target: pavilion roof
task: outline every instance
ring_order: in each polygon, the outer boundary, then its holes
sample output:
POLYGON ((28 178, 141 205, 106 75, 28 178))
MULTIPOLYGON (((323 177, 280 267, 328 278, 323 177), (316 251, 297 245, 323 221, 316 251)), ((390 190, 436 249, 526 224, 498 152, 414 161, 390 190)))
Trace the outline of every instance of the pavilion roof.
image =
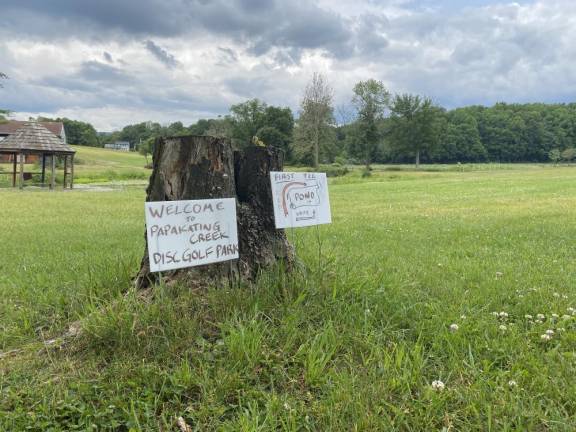
POLYGON ((31 121, 26 123, 15 132, 0 142, 0 153, 63 153, 70 154, 75 153, 75 150, 50 131, 40 123, 31 121))
MULTIPOLYGON (((23 127, 30 120, 26 121, 14 120, 10 120, 8 121, 0 123, 0 135, 10 135, 14 133, 19 129, 23 127)), ((39 121, 38 123, 40 124, 56 135, 61 138, 63 132, 64 126, 62 122, 50 121, 39 121)))

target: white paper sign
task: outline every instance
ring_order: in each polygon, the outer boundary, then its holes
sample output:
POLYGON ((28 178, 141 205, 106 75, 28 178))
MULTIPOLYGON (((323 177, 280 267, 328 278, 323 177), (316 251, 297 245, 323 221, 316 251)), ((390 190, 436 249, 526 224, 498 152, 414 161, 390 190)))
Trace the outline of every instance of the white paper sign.
POLYGON ((300 227, 331 223, 331 216, 326 173, 278 172, 270 172, 274 206, 275 224, 277 228, 300 227))
POLYGON ((145 202, 148 247, 150 266, 152 272, 209 264, 238 258, 239 254, 237 231, 236 208, 235 198, 155 202, 145 202))

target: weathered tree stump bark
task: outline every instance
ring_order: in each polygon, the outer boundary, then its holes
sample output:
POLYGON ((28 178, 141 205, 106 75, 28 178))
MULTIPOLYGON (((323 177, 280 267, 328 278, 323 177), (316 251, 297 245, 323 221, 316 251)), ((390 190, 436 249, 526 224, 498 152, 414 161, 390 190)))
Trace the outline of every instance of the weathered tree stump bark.
MULTIPOLYGON (((239 259, 225 262, 181 269, 163 273, 164 279, 180 281, 192 287, 227 284, 253 280, 260 270, 281 261, 290 269, 294 259, 293 250, 286 238, 284 230, 275 229, 269 171, 282 171, 283 157, 282 151, 271 147, 250 147, 240 152, 233 152, 230 140, 203 136, 187 136, 185 137, 161 138, 156 141, 153 159, 153 170, 147 190, 146 201, 165 201, 222 198, 236 198, 238 227, 239 259)), ((137 288, 144 288, 157 281, 158 275, 150 272, 147 246, 135 281, 137 288)))

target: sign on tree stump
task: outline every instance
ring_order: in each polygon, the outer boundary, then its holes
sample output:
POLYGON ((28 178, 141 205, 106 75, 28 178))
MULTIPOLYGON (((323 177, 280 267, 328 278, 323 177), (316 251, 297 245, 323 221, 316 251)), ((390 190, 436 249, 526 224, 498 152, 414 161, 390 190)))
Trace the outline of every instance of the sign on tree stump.
MULTIPOLYGON (((253 280, 259 271, 282 260, 289 269, 294 261, 293 249, 287 240, 284 231, 275 228, 270 177, 270 171, 283 171, 283 154, 281 150, 271 147, 251 146, 242 151, 233 151, 230 140, 205 136, 186 136, 158 139, 155 144, 153 159, 153 169, 147 190, 146 202, 197 200, 224 198, 235 198, 238 224, 239 259, 166 272, 164 278, 170 280, 177 280, 194 287, 235 283, 241 280, 253 280)), ((139 272, 135 280, 137 288, 144 288, 157 281, 158 274, 151 271, 147 243, 139 272)))

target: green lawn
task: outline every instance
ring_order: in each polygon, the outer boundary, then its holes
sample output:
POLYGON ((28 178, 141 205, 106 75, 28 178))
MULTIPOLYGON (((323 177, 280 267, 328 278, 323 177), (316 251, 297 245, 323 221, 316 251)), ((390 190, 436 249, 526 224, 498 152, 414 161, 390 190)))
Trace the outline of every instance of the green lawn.
POLYGON ((471 431, 576 431, 576 318, 569 309, 576 306, 576 168, 531 166, 493 169, 479 166, 463 172, 444 169, 425 172, 379 170, 364 180, 359 172, 330 180, 333 225, 287 231, 306 267, 290 277, 272 270, 262 276, 257 286, 197 293, 180 286, 157 286, 152 300, 140 300, 129 286, 143 251, 143 190, 136 188, 104 192, 0 191, 0 217, 5 227, 0 233, 0 350, 24 349, 0 360, 0 430, 21 431, 100 430, 177 430, 174 418, 181 415, 194 430, 253 431, 283 430, 294 431, 471 431), (42 348, 42 340, 55 336, 80 319, 84 335, 61 348, 42 348), (435 379, 445 383, 443 392, 431 387, 435 379), (554 332, 549 341, 541 339, 547 329, 554 332))

